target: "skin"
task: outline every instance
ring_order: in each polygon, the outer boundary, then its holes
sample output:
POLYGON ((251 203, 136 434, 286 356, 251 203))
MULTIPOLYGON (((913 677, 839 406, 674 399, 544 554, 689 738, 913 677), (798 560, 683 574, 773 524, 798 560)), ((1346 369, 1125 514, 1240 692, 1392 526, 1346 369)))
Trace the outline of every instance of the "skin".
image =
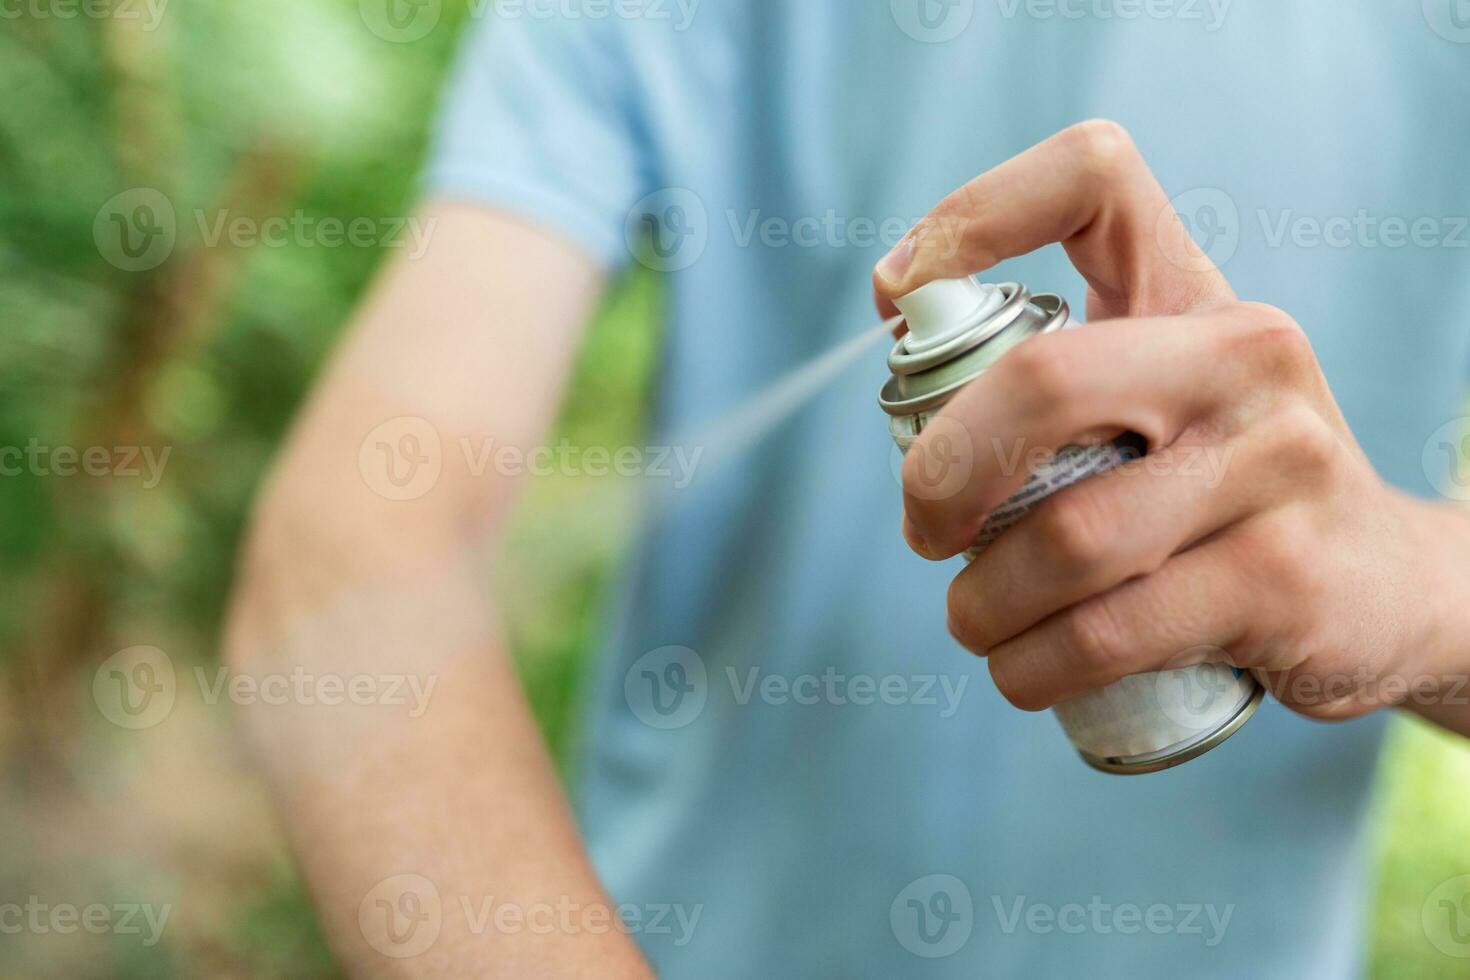
POLYGON ((653 976, 630 936, 608 925, 609 902, 591 869, 482 583, 520 482, 493 471, 475 474, 459 444, 532 447, 543 443, 585 323, 604 286, 594 261, 556 237, 478 207, 440 200, 427 204, 422 220, 433 229, 427 254, 389 266, 324 374, 257 506, 235 591, 224 647, 232 672, 261 680, 299 669, 314 677, 369 678, 410 675, 433 690, 421 715, 402 705, 246 704, 240 712, 329 941, 349 975, 392 978, 530 977, 643 978, 653 976), (443 473, 430 491, 414 500, 389 500, 374 490, 381 472, 359 464, 359 450, 382 422, 406 416, 427 420, 442 440, 443 473), (383 915, 411 893, 427 909, 426 880, 440 899, 440 934, 425 949, 392 942, 383 915), (522 909, 527 923, 495 925, 495 908, 522 909), (547 920, 543 906, 576 910, 547 920))
MULTIPOLYGON (((425 205, 428 252, 388 266, 325 372, 256 506, 224 638, 231 672, 261 681, 293 671, 346 679, 409 675, 433 690, 421 714, 390 704, 247 703, 240 714, 333 950, 351 976, 650 978, 633 939, 585 914, 545 929, 496 927, 484 907, 609 909, 514 673, 485 583, 521 478, 473 468, 459 444, 534 447, 544 442, 584 325, 605 285, 594 261, 562 239, 489 210, 441 199, 425 205), (406 417, 428 422, 442 445, 442 474, 421 497, 390 501, 359 454, 385 421, 406 417), (398 904, 404 874, 431 884, 440 902, 438 936, 411 956, 382 932, 379 901, 398 904)), ((968 647, 988 651, 996 683, 1018 705, 1035 710, 1126 673, 1153 669, 1185 648, 1212 642, 1271 680, 1368 668, 1376 680, 1400 671, 1442 679, 1464 669, 1465 601, 1456 593, 1470 549, 1470 523, 1453 509, 1418 503, 1383 486, 1355 445, 1300 331, 1282 312, 1238 302, 1219 273, 1180 251, 1186 241, 1163 194, 1119 128, 1096 122, 1069 130, 956 192, 929 219, 964 229, 959 251, 918 227, 908 259, 875 275, 880 306, 933 278, 971 273, 1051 242, 1061 242, 1090 283, 1089 318, 1115 321, 1027 343, 953 401, 946 413, 965 431, 1053 447, 1131 429, 1148 435, 1159 459, 1195 446, 1233 452, 1224 483, 1204 487, 1182 464, 1166 475, 1112 473, 1061 493, 1006 535, 955 581, 950 600, 953 630, 968 647)), ((922 555, 942 559, 965 548, 988 511, 1015 491, 1025 473, 1003 473, 981 453, 959 491, 935 495, 919 471, 932 437, 908 456, 905 533, 922 555)), ((1379 701, 1298 699, 1291 705, 1319 717, 1344 717, 1390 702, 1375 685, 1379 701)), ((1463 709, 1440 704, 1431 693, 1415 710, 1459 732, 1470 731, 1463 709)))
POLYGON ((998 689, 1020 709, 1041 710, 1129 675, 1187 665, 1217 654, 1254 673, 1291 709, 1320 720, 1348 719, 1391 705, 1401 705, 1460 734, 1470 734, 1469 636, 1470 520, 1461 508, 1416 500, 1383 483, 1346 425, 1302 328, 1280 309, 1239 301, 1219 271, 1197 250, 1124 129, 1095 120, 1072 127, 977 178, 942 201, 875 269, 878 308, 932 280, 971 274, 1051 243, 1060 243, 1089 286, 1087 329, 1035 337, 955 396, 906 458, 904 535, 919 555, 941 561, 968 549, 989 513, 1019 489, 1028 474, 991 446, 1055 449, 1134 431, 1149 439, 1150 457, 1056 493, 1001 538, 954 579, 948 601, 950 631, 963 646, 986 658, 998 689), (955 457, 957 435, 968 468, 936 493, 934 462, 955 457), (931 228, 961 229, 958 246, 931 228))

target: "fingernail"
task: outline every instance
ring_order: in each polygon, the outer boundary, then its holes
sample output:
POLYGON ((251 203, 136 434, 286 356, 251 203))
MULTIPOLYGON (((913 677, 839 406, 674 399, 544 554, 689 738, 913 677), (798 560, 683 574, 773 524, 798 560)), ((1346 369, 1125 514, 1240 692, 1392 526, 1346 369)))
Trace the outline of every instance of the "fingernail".
POLYGON ((925 537, 920 533, 912 522, 905 516, 902 527, 903 535, 910 548, 922 557, 929 560, 933 560, 933 554, 925 537))
POLYGON ((887 282, 896 284, 901 281, 911 266, 915 255, 914 237, 910 234, 894 247, 879 263, 876 269, 878 276, 887 282))

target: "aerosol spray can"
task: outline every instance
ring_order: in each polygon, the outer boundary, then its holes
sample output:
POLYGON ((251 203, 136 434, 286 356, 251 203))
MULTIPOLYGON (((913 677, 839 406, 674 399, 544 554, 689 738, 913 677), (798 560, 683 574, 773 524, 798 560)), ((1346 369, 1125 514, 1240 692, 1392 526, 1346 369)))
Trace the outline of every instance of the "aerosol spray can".
MULTIPOLYGON (((890 430, 900 449, 906 452, 954 394, 994 365, 1003 355, 1031 337, 1076 326, 1063 299, 1052 294, 1032 295, 1021 284, 987 284, 967 278, 934 282, 896 301, 909 329, 888 358, 892 375, 880 394, 880 406, 891 416, 890 430)), ((1259 706, 1265 692, 1253 676, 1230 666, 1220 655, 1200 663, 1159 673, 1134 675, 1056 706, 1054 711, 1073 746, 1090 766, 1113 774, 1141 774, 1171 768, 1211 750, 1243 726, 1259 706)), ((1022 489, 989 517, 974 547, 965 554, 972 560, 1046 497, 1081 480, 1109 471, 1147 452, 1140 438, 1129 434, 1109 444, 1063 448, 1034 471, 1022 489)))

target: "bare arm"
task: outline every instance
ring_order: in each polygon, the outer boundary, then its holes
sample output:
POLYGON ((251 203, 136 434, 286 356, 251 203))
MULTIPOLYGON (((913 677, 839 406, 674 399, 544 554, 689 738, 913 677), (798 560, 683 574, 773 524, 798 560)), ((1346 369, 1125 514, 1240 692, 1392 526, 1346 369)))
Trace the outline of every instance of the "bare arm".
POLYGON ((633 942, 599 913, 610 907, 585 856, 554 771, 524 700, 484 588, 486 555, 514 497, 514 480, 475 470, 462 446, 536 446, 553 416, 583 326, 604 285, 593 260, 554 236, 470 205, 439 202, 427 206, 423 220, 435 222, 423 257, 397 259, 382 277, 299 422, 255 515, 227 629, 226 657, 236 675, 341 678, 341 705, 298 696, 243 708, 244 722, 267 776, 330 943, 351 974, 388 977, 642 977, 651 975, 633 942), (519 916, 548 904, 586 913, 526 921, 519 916))

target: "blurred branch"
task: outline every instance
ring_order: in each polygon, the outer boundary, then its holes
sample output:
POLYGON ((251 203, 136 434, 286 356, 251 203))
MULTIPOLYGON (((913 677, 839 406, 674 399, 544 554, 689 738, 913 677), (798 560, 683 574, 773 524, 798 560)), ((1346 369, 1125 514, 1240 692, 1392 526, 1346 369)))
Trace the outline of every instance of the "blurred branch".
POLYGON ((172 174, 163 172, 164 166, 179 161, 181 115, 164 68, 172 62, 166 29, 144 30, 140 21, 108 16, 100 21, 105 72, 109 80, 110 105, 113 121, 113 153, 127 186, 153 186, 167 194, 174 183, 172 174))
MULTIPOLYGON (((179 250, 157 270, 129 275, 114 330, 115 350, 101 375, 93 379, 93 397, 69 426, 73 447, 154 446, 159 440, 146 415, 149 392, 161 370, 176 358, 187 357, 209 343, 224 321, 223 311, 241 276, 249 250, 226 246, 214 247, 181 238, 179 250)), ((73 731, 68 683, 78 665, 103 653, 115 620, 113 583, 134 572, 126 555, 104 533, 92 539, 73 533, 73 540, 55 550, 35 585, 32 622, 16 676, 22 688, 20 702, 33 716, 20 730, 35 733, 31 752, 58 752, 61 732, 73 731)), ((113 87, 116 155, 127 186, 173 184, 161 161, 177 159, 169 150, 178 144, 177 113, 160 66, 167 64, 158 34, 140 32, 124 21, 104 21, 113 87)), ((284 145, 264 138, 240 160, 213 212, 262 219, 283 209, 293 196, 300 170, 298 153, 284 145)), ((52 480, 49 488, 60 529, 87 528, 112 511, 120 489, 114 479, 52 480)))

